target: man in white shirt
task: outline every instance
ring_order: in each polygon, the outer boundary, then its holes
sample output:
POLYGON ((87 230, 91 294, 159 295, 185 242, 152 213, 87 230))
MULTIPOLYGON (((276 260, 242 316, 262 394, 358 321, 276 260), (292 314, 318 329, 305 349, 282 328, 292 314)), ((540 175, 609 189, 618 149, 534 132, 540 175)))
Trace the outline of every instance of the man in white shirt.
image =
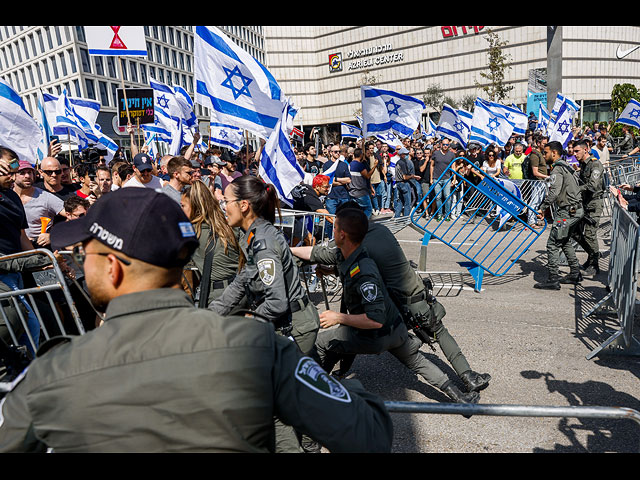
POLYGON ((143 153, 139 153, 134 158, 133 164, 134 168, 134 176, 125 183, 124 183, 122 187, 143 187, 155 189, 162 189, 162 183, 159 177, 153 175, 152 171, 153 167, 151 157, 143 153))

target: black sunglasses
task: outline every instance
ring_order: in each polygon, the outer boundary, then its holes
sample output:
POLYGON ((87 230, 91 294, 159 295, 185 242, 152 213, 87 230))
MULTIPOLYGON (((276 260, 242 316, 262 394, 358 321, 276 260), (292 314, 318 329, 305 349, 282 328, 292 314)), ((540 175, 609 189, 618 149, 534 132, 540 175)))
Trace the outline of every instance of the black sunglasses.
MULTIPOLYGON (((77 266, 83 267, 87 254, 93 254, 103 256, 107 256, 111 253, 101 252, 93 252, 87 253, 82 245, 77 245, 73 247, 71 256, 74 261, 79 265, 77 266)), ((131 262, 119 256, 114 254, 114 257, 126 265, 131 265, 131 262)))
POLYGON ((55 174, 57 175, 61 175, 62 171, 61 169, 58 169, 54 170, 42 170, 42 172, 49 176, 51 176, 55 174))

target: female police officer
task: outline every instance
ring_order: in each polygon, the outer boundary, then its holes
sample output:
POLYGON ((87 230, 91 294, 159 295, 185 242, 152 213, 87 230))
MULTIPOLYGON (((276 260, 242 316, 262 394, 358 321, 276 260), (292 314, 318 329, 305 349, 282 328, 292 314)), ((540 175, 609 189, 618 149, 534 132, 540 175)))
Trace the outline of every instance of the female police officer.
POLYGON ((292 336, 302 352, 306 354, 313 351, 319 326, 319 316, 315 306, 309 300, 300 282, 298 269, 283 234, 274 226, 276 209, 279 213, 279 202, 275 187, 252 176, 244 176, 236 179, 227 187, 224 193, 228 221, 231 226, 241 228, 240 246, 246 258, 246 264, 233 281, 224 291, 221 296, 210 304, 209 308, 223 315, 227 314, 247 295, 252 305, 252 310, 273 322, 276 329, 287 336, 292 336))

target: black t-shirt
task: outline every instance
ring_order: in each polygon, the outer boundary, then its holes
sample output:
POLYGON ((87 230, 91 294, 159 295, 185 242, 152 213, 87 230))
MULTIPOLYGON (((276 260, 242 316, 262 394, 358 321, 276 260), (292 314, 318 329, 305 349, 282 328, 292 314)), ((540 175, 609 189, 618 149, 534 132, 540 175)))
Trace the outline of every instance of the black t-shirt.
POLYGON ((25 211, 19 196, 12 189, 0 189, 0 255, 8 255, 22 251, 21 238, 21 231, 28 227, 25 211))
POLYGON ((294 197, 294 201, 293 208, 295 210, 304 211, 315 212, 320 209, 324 209, 325 208, 316 192, 311 186, 306 186, 302 192, 301 197, 294 197))
POLYGON ((70 197, 75 195, 77 191, 81 188, 81 184, 72 184, 68 185, 64 184, 61 190, 57 192, 52 192, 45 187, 44 182, 37 182, 34 186, 48 192, 52 193, 62 199, 63 201, 70 197))

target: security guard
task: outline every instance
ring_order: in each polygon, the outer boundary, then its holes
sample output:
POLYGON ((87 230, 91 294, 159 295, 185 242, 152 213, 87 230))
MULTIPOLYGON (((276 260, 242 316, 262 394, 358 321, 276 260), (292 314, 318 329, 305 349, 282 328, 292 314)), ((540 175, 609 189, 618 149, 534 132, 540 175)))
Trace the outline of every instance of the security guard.
POLYGON ((288 245, 281 231, 273 225, 278 201, 275 188, 250 175, 236 178, 225 190, 226 211, 229 224, 233 227, 240 227, 243 232, 240 239, 240 244, 246 259, 246 265, 219 297, 210 304, 208 308, 226 316, 246 295, 253 306, 252 310, 272 321, 277 329, 286 336, 292 336, 304 354, 312 353, 319 328, 319 319, 317 310, 306 294, 300 281, 299 272, 288 245))
POLYGON ((584 214, 580 190, 573 169, 562 159, 563 149, 559 141, 548 142, 544 149, 545 161, 552 166, 552 170, 549 181, 549 192, 539 208, 537 218, 542 219, 546 209, 555 203, 556 207, 555 219, 550 232, 547 244, 548 266, 548 281, 535 284, 533 288, 555 290, 560 290, 560 283, 578 283, 582 281, 579 264, 571 240, 572 235, 579 224, 584 214), (570 269, 570 274, 562 278, 559 274, 560 251, 565 253, 570 269))
POLYGON ((347 388, 324 372, 311 358, 302 356, 292 342, 275 334, 272 324, 245 317, 223 318, 209 310, 196 308, 180 286, 182 269, 198 244, 195 233, 178 205, 164 194, 149 189, 124 188, 103 197, 94 204, 85 217, 53 227, 51 238, 56 248, 74 245, 74 257, 84 266, 88 287, 96 305, 107 306, 104 324, 90 332, 50 347, 45 344, 37 357, 14 383, 13 390, 0 401, 0 452, 26 451, 87 452, 266 452, 274 450, 274 415, 325 445, 331 452, 389 452, 392 440, 392 421, 382 402, 356 384, 347 388))
POLYGON ((366 354, 377 354, 387 351, 393 355, 408 368, 421 376, 430 384, 440 389, 456 403, 477 403, 480 395, 474 391, 467 393, 461 392, 441 370, 419 353, 421 342, 413 335, 409 334, 399 311, 389 297, 376 263, 368 255, 362 244, 368 229, 368 221, 363 211, 355 208, 343 208, 337 212, 334 227, 335 231, 334 238, 344 260, 339 263, 338 269, 343 288, 343 298, 344 312, 324 311, 320 316, 321 325, 324 330, 319 334, 316 346, 319 363, 326 371, 330 371, 343 355, 366 354), (338 328, 328 329, 337 324, 338 328))
MULTIPOLYGON (((488 386, 491 376, 487 374, 480 374, 472 370, 470 365, 456 342, 442 322, 445 313, 442 305, 433 298, 423 282, 412 268, 396 238, 388 228, 376 222, 369 222, 368 231, 362 243, 369 256, 375 263, 382 277, 384 284, 397 308, 408 320, 423 318, 422 329, 426 335, 421 335, 431 347, 432 342, 437 342, 448 360, 469 391, 480 391, 488 386)), ((312 263, 331 266, 344 260, 334 241, 325 246, 319 245, 312 247, 292 247, 293 254, 312 263)), ((352 358, 341 360, 341 375, 345 375, 352 358)), ((354 201, 340 206, 340 208, 358 208, 354 201)))
POLYGON ((588 260, 581 266, 587 275, 592 275, 600 273, 599 262, 600 254, 597 233, 603 209, 603 199, 605 190, 604 175, 604 167, 599 159, 591 155, 587 142, 583 140, 576 143, 574 147, 574 154, 581 165, 579 175, 581 182, 579 188, 582 195, 582 200, 584 211, 584 216, 580 228, 576 229, 574 237, 577 242, 588 253, 588 260))

